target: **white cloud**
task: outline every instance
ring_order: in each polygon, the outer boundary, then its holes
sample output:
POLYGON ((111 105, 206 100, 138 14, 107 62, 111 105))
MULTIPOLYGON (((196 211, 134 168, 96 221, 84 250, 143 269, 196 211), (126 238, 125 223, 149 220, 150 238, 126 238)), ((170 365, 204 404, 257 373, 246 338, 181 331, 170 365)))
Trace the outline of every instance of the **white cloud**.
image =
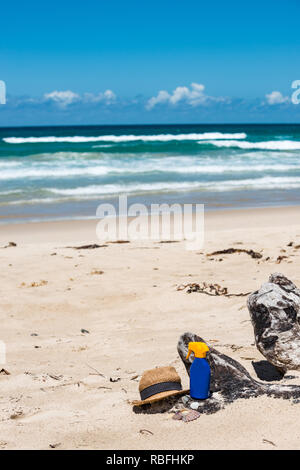
POLYGON ((99 102, 105 102, 106 104, 110 104, 116 100, 116 94, 111 90, 107 89, 105 92, 96 94, 97 95, 90 93, 85 93, 83 97, 83 101, 88 102, 96 103, 99 102))
POLYGON ((66 90, 68 91, 54 91, 50 93, 46 94, 44 94, 44 99, 47 100, 53 101, 58 104, 62 106, 66 106, 80 99, 80 96, 70 90, 66 90))
POLYGON ((156 106, 156 104, 168 102, 170 98, 169 92, 161 90, 156 97, 153 97, 148 100, 147 105, 146 104, 147 109, 151 109, 156 106))
POLYGON ((207 96, 204 92, 205 87, 203 84, 193 83, 189 87, 185 86, 178 86, 171 94, 164 90, 159 91, 158 95, 149 99, 145 107, 149 110, 153 109, 157 104, 168 103, 172 105, 176 105, 181 102, 186 103, 192 106, 196 106, 204 103, 209 100, 218 101, 223 101, 223 98, 215 98, 207 96))
POLYGON ((117 98, 116 97, 115 93, 111 90, 110 91, 109 89, 104 92, 104 96, 107 101, 113 101, 117 98))
POLYGON ((270 105, 273 105, 285 103, 289 101, 289 97, 285 96, 283 96, 281 92, 277 91, 274 91, 269 94, 266 94, 267 103, 270 105))
POLYGON ((82 96, 70 90, 64 91, 54 91, 50 93, 44 94, 44 100, 48 101, 52 101, 60 106, 65 107, 71 104, 76 102, 91 103, 104 102, 105 104, 109 104, 113 103, 116 99, 116 94, 111 90, 107 89, 107 90, 98 94, 86 93, 85 92, 82 96))

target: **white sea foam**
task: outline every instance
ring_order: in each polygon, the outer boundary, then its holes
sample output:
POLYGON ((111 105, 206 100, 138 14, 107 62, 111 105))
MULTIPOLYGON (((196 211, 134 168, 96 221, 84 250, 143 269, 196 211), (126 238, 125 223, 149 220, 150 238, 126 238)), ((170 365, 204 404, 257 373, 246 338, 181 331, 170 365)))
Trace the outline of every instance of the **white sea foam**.
POLYGON ((175 141, 191 141, 215 139, 243 139, 248 136, 244 133, 232 133, 209 132, 205 133, 175 134, 142 135, 122 135, 118 136, 114 135, 92 136, 74 136, 58 137, 54 136, 34 137, 8 137, 2 139, 7 143, 13 144, 32 143, 77 143, 100 142, 112 142, 116 143, 140 141, 147 142, 153 142, 158 141, 162 142, 175 141))
POLYGON ((44 188, 45 197, 23 199, 0 203, 0 205, 44 204, 59 203, 70 201, 79 201, 100 199, 110 196, 112 197, 121 194, 133 195, 177 192, 198 191, 214 192, 254 190, 279 189, 283 190, 300 188, 300 177, 268 177, 254 179, 232 180, 217 182, 170 182, 130 184, 118 184, 92 185, 66 189, 52 188, 44 188))
POLYGON ((0 173, 0 180, 7 180, 31 178, 35 179, 42 178, 52 178, 63 177, 84 176, 82 175, 91 176, 102 176, 108 174, 108 169, 104 167, 98 166, 99 167, 83 168, 78 167, 76 168, 70 168, 66 166, 61 168, 54 168, 52 169, 47 167, 43 168, 24 168, 13 171, 7 170, 6 172, 5 170, 0 173))
POLYGON ((22 164, 20 162, 12 161, 1 161, 0 159, 0 170, 4 168, 13 168, 20 167, 22 164))
POLYGON ((184 190, 200 186, 198 182, 177 182, 171 183, 164 182, 160 183, 145 183, 117 184, 95 185, 66 189, 47 188, 47 191, 56 194, 68 196, 75 196, 106 195, 111 195, 123 193, 159 192, 162 191, 167 192, 171 190, 184 190))
POLYGON ((15 190, 0 191, 0 197, 3 196, 4 196, 21 193, 24 192, 20 189, 13 189, 15 190))
POLYGON ((68 196, 80 196, 101 195, 125 193, 156 192, 162 192, 195 190, 222 191, 238 189, 290 189, 300 187, 300 177, 273 177, 267 176, 255 179, 231 180, 216 182, 175 182, 141 183, 139 184, 133 183, 126 185, 118 184, 96 185, 92 185, 66 189, 51 188, 47 188, 47 191, 56 194, 68 196))
POLYGON ((227 140, 208 140, 206 141, 199 141, 198 144, 210 144, 216 146, 220 148, 224 147, 229 148, 251 149, 270 150, 300 150, 300 141, 283 140, 273 141, 251 142, 247 141, 227 140))
POLYGON ((67 179, 79 176, 82 177, 101 177, 117 175, 128 175, 158 173, 193 174, 206 175, 240 173, 255 173, 267 171, 273 172, 284 172, 300 170, 300 164, 271 164, 248 164, 240 165, 224 163, 210 164, 200 162, 191 164, 182 157, 178 161, 172 160, 172 162, 165 161, 135 162, 124 164, 123 167, 98 165, 92 166, 72 166, 66 165, 62 166, 52 167, 48 164, 29 167, 23 167, 12 170, 5 169, 0 172, 0 180, 5 181, 23 179, 45 179, 62 178, 67 179))

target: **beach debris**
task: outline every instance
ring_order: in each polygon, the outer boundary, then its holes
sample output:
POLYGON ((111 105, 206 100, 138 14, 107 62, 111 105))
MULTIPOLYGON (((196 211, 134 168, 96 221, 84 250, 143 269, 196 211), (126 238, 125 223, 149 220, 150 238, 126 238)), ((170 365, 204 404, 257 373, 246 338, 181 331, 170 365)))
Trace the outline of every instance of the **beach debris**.
POLYGON ((90 332, 89 331, 85 329, 81 329, 81 333, 86 334, 90 334, 90 332))
POLYGON ((188 422, 193 421, 199 418, 201 415, 202 414, 195 410, 193 410, 186 413, 184 413, 183 416, 182 420, 185 422, 188 422))
POLYGON ((271 444, 272 446, 277 447, 275 443, 274 442, 267 439, 262 439, 262 442, 265 443, 271 444))
MULTIPOLYGON (((90 368, 95 372, 96 372, 96 375, 98 375, 104 378, 105 378, 105 375, 100 372, 96 369, 88 364, 85 364, 90 368)), ((93 375, 95 375, 94 373, 93 375)))
POLYGON ((94 244, 87 244, 89 245, 76 246, 69 246, 65 248, 70 248, 78 250, 81 250, 88 249, 86 250, 93 249, 101 248, 109 246, 105 244, 102 245, 94 244))
POLYGON ((115 377, 117 378, 110 377, 110 382, 115 383, 121 380, 121 378, 119 377, 115 377))
POLYGON ((244 346, 240 346, 233 344, 229 346, 235 353, 237 350, 244 348, 242 347, 244 346))
POLYGON ((62 444, 60 443, 57 443, 53 444, 49 444, 49 447, 52 449, 54 449, 60 446, 62 444))
POLYGON ((107 243, 114 244, 126 244, 131 242, 128 240, 117 240, 115 241, 111 241, 107 243))
POLYGON ((268 282, 262 285, 259 290, 255 291, 249 296, 247 304, 251 320, 254 330, 255 342, 258 349, 270 363, 274 365, 283 374, 288 370, 300 370, 300 327, 299 323, 300 313, 300 289, 291 281, 281 273, 274 273, 270 275, 268 282))
POLYGON ((279 255, 276 260, 276 264, 280 264, 282 260, 286 259, 289 257, 284 255, 279 255))
POLYGON ((39 287, 44 286, 48 284, 48 281, 44 280, 40 280, 42 281, 36 282, 35 281, 28 284, 27 284, 24 282, 21 283, 20 287, 25 287, 29 288, 34 287, 39 287))
POLYGON ((4 249, 12 247, 17 247, 17 244, 14 242, 9 242, 8 244, 2 247, 0 247, 4 249))
POLYGON ((172 418, 174 420, 181 420, 185 422, 188 422, 193 421, 199 418, 201 415, 202 414, 197 411, 188 409, 184 409, 182 410, 176 411, 172 418))
POLYGON ((63 375, 58 375, 60 376, 52 374, 47 374, 48 376, 54 380, 57 380, 58 381, 62 379, 63 377, 63 375))
POLYGON ((189 405, 192 410, 197 410, 198 406, 198 402, 191 402, 190 405, 189 405))
POLYGON ((159 243, 163 244, 164 243, 168 243, 166 244, 171 243, 177 243, 181 240, 162 240, 157 243, 159 243))
POLYGON ((100 275, 104 274, 104 271, 100 270, 94 268, 90 273, 92 275, 100 275))
MULTIPOLYGON (((206 357, 211 369, 211 379, 210 388, 211 396, 205 400, 195 400, 188 395, 178 398, 178 403, 182 403, 182 406, 186 408, 195 408, 198 403, 197 411, 201 414, 211 414, 216 412, 238 399, 244 399, 258 397, 264 395, 277 398, 290 399, 300 399, 300 385, 290 385, 272 384, 260 382, 254 379, 249 373, 239 362, 228 356, 219 352, 213 347, 208 345, 210 349, 206 357)), ((186 359, 188 351, 188 344, 191 342, 205 342, 205 340, 193 333, 187 332, 180 337, 177 348, 179 355, 185 366, 189 375, 192 359, 186 359)))
POLYGON ((153 435, 155 434, 151 431, 146 429, 140 429, 139 432, 141 434, 148 434, 153 435))
POLYGON ((20 418, 24 416, 24 415, 23 411, 18 411, 16 412, 11 415, 10 414, 10 419, 15 420, 20 418))
POLYGON ((182 411, 176 411, 174 415, 172 417, 173 420, 182 420, 183 416, 183 415, 182 411))
POLYGON ((133 376, 129 379, 131 380, 135 380, 140 376, 138 374, 133 376))
POLYGON ((243 253, 244 253, 248 254, 251 258, 258 259, 262 258, 262 254, 251 249, 249 250, 245 249, 233 248, 227 248, 229 249, 219 250, 205 255, 208 256, 214 256, 224 254, 243 253))
POLYGON ((0 375, 11 375, 10 372, 3 368, 0 370, 0 375))
POLYGON ((227 287, 223 287, 218 284, 209 284, 205 282, 200 283, 202 284, 196 283, 190 283, 183 285, 181 285, 177 287, 177 291, 186 290, 186 292, 190 294, 190 293, 197 292, 212 296, 238 297, 242 296, 246 296, 250 294, 250 292, 234 294, 228 292, 228 288, 227 287))

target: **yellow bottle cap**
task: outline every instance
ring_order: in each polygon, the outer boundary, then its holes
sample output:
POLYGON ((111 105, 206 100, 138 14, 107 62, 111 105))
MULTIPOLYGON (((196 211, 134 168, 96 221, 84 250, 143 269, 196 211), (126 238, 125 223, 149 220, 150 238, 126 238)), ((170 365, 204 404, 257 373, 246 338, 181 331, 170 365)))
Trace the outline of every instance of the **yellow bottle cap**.
POLYGON ((209 350, 208 346, 203 342, 190 342, 188 348, 188 354, 186 358, 187 359, 188 359, 192 351, 194 354, 195 358, 205 358, 206 356, 206 354, 209 350))

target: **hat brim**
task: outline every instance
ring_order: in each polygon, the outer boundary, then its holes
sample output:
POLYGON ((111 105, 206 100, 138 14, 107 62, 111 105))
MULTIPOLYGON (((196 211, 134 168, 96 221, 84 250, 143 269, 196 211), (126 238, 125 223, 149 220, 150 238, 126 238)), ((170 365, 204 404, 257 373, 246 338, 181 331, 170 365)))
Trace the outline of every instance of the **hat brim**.
POLYGON ((169 397, 186 394, 189 393, 189 389, 186 390, 172 391, 167 391, 156 394, 144 400, 139 400, 141 401, 136 400, 130 403, 134 406, 141 406, 145 404, 149 404, 157 402, 169 397))

